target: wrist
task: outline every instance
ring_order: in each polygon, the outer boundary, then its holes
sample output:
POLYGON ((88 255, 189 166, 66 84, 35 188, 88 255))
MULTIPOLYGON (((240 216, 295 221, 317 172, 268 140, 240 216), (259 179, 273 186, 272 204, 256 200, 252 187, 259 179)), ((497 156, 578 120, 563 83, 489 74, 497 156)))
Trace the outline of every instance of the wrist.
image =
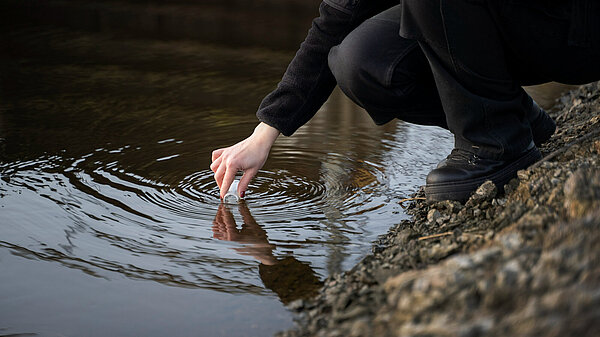
POLYGON ((273 144, 279 135, 280 131, 273 127, 261 121, 256 127, 253 132, 253 136, 257 138, 259 141, 267 143, 270 147, 273 144))

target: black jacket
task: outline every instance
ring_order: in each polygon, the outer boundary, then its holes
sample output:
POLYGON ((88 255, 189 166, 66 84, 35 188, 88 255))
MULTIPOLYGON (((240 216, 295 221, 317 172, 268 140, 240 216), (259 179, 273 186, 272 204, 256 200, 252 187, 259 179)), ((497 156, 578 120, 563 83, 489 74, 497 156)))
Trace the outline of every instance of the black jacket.
POLYGON ((257 116, 259 120, 279 130, 283 135, 290 136, 300 127, 310 120, 331 94, 336 84, 335 80, 328 66, 328 54, 330 49, 338 44, 356 27, 370 17, 386 9, 398 4, 399 0, 324 0, 320 6, 320 16, 314 20, 306 38, 288 67, 281 81, 275 90, 265 97, 258 109, 257 116))

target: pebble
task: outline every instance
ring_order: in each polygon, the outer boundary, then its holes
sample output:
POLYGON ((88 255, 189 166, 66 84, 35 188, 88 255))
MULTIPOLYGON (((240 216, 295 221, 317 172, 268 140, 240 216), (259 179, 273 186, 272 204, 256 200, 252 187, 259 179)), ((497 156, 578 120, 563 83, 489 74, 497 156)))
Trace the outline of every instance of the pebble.
POLYGON ((441 217, 441 213, 436 209, 432 209, 428 212, 427 216, 427 220, 429 223, 433 223, 434 222, 439 218, 441 217))

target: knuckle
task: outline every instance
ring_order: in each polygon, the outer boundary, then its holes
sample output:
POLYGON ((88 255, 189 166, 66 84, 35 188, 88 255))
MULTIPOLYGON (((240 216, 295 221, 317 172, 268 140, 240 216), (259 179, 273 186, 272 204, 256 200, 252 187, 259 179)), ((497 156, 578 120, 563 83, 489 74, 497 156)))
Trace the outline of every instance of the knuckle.
POLYGON ((226 163, 226 164, 228 168, 232 168, 236 166, 237 164, 237 160, 233 158, 229 157, 231 158, 227 158, 226 163))

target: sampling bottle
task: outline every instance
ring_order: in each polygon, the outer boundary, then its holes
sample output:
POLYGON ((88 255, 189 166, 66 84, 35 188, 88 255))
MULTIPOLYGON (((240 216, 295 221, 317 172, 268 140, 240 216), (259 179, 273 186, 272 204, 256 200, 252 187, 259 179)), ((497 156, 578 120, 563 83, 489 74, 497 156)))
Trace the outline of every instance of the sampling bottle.
POLYGON ((223 198, 224 203, 234 203, 238 202, 240 198, 237 192, 237 189, 239 182, 236 178, 232 183, 227 192, 223 198))

